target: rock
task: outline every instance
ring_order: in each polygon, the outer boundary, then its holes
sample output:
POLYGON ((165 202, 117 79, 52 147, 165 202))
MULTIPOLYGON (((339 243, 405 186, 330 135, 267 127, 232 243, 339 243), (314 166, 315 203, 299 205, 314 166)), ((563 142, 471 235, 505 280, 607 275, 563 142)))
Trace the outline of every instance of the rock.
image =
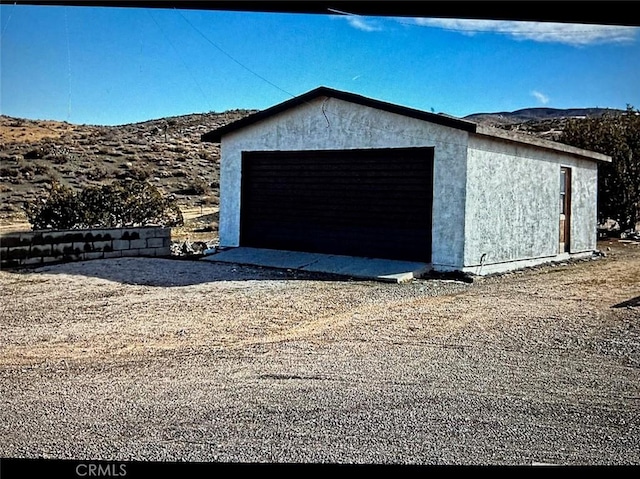
POLYGON ((194 250, 191 244, 187 241, 186 241, 182 244, 181 251, 184 255, 187 255, 194 254, 194 250))
POLYGON ((203 254, 204 249, 207 249, 207 245, 205 242, 197 241, 198 242, 193 242, 191 245, 193 253, 194 254, 203 254))
POLYGON ((620 230, 620 226, 619 226, 618 222, 612 219, 608 219, 603 223, 597 226, 599 227, 597 228, 609 231, 616 231, 620 230))

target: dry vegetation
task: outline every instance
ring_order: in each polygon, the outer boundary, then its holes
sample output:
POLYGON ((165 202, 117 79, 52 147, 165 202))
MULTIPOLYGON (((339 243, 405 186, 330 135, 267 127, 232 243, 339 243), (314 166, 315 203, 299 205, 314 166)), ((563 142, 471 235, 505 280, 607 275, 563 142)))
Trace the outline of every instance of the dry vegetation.
POLYGON ((0 116, 0 225, 7 227, 18 222, 22 228, 26 219, 23 210, 24 203, 37 201, 45 195, 51 180, 55 179, 75 189, 90 185, 104 184, 115 179, 129 178, 149 180, 165 194, 175 197, 182 208, 214 208, 218 205, 219 182, 219 145, 200 142, 200 135, 249 114, 248 110, 234 110, 223 113, 197 114, 167 118, 120 126, 73 125, 65 122, 37 121, 0 116))

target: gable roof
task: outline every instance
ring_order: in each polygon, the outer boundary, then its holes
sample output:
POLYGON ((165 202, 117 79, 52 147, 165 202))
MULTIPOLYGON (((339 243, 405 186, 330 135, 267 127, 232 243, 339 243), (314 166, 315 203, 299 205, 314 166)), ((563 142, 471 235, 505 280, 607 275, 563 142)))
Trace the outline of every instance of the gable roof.
POLYGON ((432 113, 382 101, 347 92, 321 86, 308 92, 290 99, 266 109, 247 116, 241 119, 201 135, 201 141, 206 142, 220 143, 224 135, 241 129, 287 110, 307 103, 321 97, 330 97, 372 108, 453 128, 503 141, 514 142, 579 156, 591 160, 610 162, 612 158, 603 154, 540 138, 515 132, 480 125, 474 122, 443 114, 432 113))
POLYGON ((330 97, 397 114, 471 132, 475 131, 476 123, 452 117, 428 112, 398 105, 366 97, 352 93, 321 86, 308 92, 246 117, 202 135, 201 141, 219 143, 223 135, 240 129, 287 110, 306 103, 320 97, 330 97))

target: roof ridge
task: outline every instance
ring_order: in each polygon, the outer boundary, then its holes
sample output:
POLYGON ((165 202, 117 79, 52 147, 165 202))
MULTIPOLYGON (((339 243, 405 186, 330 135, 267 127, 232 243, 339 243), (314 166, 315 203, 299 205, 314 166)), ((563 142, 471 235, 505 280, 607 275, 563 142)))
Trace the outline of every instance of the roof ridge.
POLYGON ((477 123, 451 116, 434 113, 363 96, 359 94, 335 89, 325 86, 319 86, 307 92, 277 104, 273 106, 211 131, 201 136, 201 141, 218 143, 223 135, 245 127, 293 107, 303 104, 309 103, 310 100, 323 96, 335 98, 369 107, 423 120, 474 133, 477 123))

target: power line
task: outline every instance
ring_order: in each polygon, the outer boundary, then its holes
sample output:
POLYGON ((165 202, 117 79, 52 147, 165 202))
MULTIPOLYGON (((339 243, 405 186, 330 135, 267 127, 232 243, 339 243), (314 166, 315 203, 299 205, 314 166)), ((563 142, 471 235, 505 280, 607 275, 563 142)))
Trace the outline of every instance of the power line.
MULTIPOLYGON (((206 36, 203 32, 196 27, 178 10, 176 10, 185 21, 188 24, 201 36, 210 44, 234 62, 249 72, 263 81, 294 99, 296 96, 251 69, 239 61, 206 36)), ((324 109, 326 108, 324 102, 321 109, 328 123, 327 114, 353 123, 359 124, 364 127, 367 128, 388 133, 392 133, 409 138, 432 141, 431 139, 409 135, 401 132, 377 127, 360 122, 351 118, 346 118, 336 113, 324 109)), ((460 146, 459 144, 451 142, 445 142, 460 146)), ((306 104, 312 106, 312 104, 305 101, 306 104)))
POLYGON ((179 9, 174 8, 187 24, 188 24, 201 36, 210 44, 234 62, 252 74, 275 88, 291 97, 295 97, 295 95, 285 90, 248 67, 228 53, 208 37, 192 23, 181 13, 179 9))
POLYGON ((14 1, 13 6, 13 7, 11 10, 7 19, 7 21, 1 32, 0 36, 4 36, 4 34, 10 22, 14 11, 15 11, 16 4, 14 1))
MULTIPOLYGON (((343 120, 351 124, 356 124, 367 129, 398 135, 407 138, 429 143, 434 143, 434 139, 425 137, 408 134, 402 131, 378 127, 350 117, 348 118, 327 109, 329 97, 321 104, 321 111, 328 124, 327 127, 332 128, 327 115, 343 120)), ((234 62, 255 76, 282 92, 293 98, 297 97, 296 96, 277 85, 263 76, 254 71, 239 61, 220 47, 195 26, 178 10, 177 11, 181 17, 201 36, 210 44, 234 62)), ((468 146, 460 143, 443 140, 437 142, 462 147, 468 146)), ((310 106, 314 106, 306 100, 304 103, 310 106)), ((338 12, 347 15, 352 15, 345 12, 338 12)))
POLYGON ((67 121, 70 121, 71 113, 71 82, 72 78, 71 57, 70 41, 69 34, 68 17, 67 6, 64 10, 65 18, 65 25, 67 57, 67 70, 68 90, 68 94, 67 117, 67 121))
POLYGON ((182 56, 169 37, 165 32, 154 16, 152 14, 150 9, 147 9, 147 12, 154 22, 165 39, 169 44, 176 54, 196 85, 203 97, 208 106, 210 111, 214 110, 213 109, 209 97, 205 93, 197 78, 187 64, 182 56))

